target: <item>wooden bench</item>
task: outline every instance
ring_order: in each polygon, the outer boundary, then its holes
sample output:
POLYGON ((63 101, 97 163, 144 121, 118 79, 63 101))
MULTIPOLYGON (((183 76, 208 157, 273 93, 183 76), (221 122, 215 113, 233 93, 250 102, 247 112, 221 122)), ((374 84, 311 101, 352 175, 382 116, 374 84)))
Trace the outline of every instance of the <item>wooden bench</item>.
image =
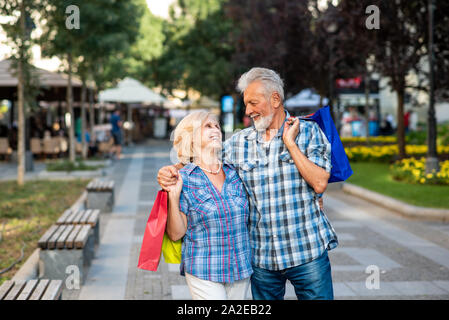
POLYGON ((67 209, 59 218, 56 222, 57 225, 90 225, 92 229, 93 235, 94 233, 95 244, 98 245, 100 241, 100 221, 99 223, 100 215, 100 210, 96 209, 94 210, 90 209, 84 210, 83 209, 75 210, 67 209))
POLYGON ((84 283, 86 273, 94 256, 94 252, 95 242, 90 224, 83 225, 79 224, 67 224, 62 225, 54 224, 43 235, 37 243, 40 249, 39 256, 41 264, 40 277, 51 279, 65 279, 70 274, 66 274, 68 266, 74 266, 78 267, 80 279, 80 284, 84 283))
POLYGON ((62 280, 36 279, 31 280, 8 280, 3 283, 0 287, 0 300, 60 300, 62 295, 63 284, 62 280))
POLYGON ((91 181, 86 188, 87 192, 86 209, 98 209, 102 211, 100 212, 107 213, 112 212, 114 204, 114 181, 103 181, 96 179, 91 181))

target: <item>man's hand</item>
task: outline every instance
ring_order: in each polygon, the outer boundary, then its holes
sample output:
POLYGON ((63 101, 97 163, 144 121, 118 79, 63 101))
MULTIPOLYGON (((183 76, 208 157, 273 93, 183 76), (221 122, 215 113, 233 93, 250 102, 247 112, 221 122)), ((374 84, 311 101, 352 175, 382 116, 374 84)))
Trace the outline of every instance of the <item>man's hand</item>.
POLYGON ((158 171, 157 180, 159 184, 162 188, 164 190, 170 192, 171 187, 177 184, 178 180, 178 170, 175 166, 171 165, 173 166, 167 166, 163 167, 158 171))
POLYGON ((298 118, 290 117, 286 122, 284 126, 283 133, 283 140, 285 145, 288 146, 295 143, 296 138, 299 132, 300 124, 300 122, 298 118))

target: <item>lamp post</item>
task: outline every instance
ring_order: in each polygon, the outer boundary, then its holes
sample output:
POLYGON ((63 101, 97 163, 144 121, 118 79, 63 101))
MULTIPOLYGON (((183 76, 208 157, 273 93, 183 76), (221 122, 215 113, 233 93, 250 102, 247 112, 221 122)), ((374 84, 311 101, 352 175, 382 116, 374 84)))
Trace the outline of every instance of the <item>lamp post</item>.
POLYGON ((429 83, 430 87, 429 98, 428 121, 428 126, 427 139, 428 149, 426 163, 426 173, 430 173, 433 171, 437 172, 439 169, 439 164, 437 155, 436 140, 436 121, 434 103, 435 105, 434 86, 434 45, 433 41, 434 27, 434 18, 435 0, 428 0, 429 24, 428 23, 429 29, 429 39, 428 48, 429 66, 430 70, 429 75, 429 83))
POLYGON ((334 57, 333 53, 334 49, 334 36, 338 31, 338 24, 334 21, 330 21, 325 27, 326 31, 329 36, 329 92, 328 103, 332 110, 332 115, 334 120, 337 124, 337 128, 339 129, 339 111, 337 108, 337 114, 335 114, 334 97, 334 82, 335 78, 334 73, 334 57))

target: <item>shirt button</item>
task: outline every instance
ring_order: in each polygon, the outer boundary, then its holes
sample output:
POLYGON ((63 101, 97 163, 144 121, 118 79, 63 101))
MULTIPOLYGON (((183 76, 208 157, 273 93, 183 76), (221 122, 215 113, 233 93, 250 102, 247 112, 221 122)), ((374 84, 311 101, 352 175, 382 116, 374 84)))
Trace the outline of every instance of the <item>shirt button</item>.
POLYGON ((277 238, 277 235, 273 235, 273 238, 277 238))

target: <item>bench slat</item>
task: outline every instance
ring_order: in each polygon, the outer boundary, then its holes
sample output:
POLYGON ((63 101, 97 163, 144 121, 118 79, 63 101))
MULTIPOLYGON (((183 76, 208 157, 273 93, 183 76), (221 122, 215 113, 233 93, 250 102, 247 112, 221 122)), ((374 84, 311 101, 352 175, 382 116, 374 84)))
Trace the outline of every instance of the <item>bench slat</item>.
POLYGON ((100 211, 99 209, 94 209, 96 210, 91 210, 93 211, 88 220, 87 219, 87 223, 91 225, 93 227, 95 227, 98 222, 100 211))
POLYGON ((41 299, 42 300, 53 300, 57 299, 60 295, 62 291, 62 280, 52 280, 50 283, 41 299))
POLYGON ((14 286, 9 292, 4 299, 5 300, 14 300, 18 297, 26 283, 26 281, 24 280, 17 280, 16 282, 15 280, 14 286))
POLYGON ((80 219, 79 222, 79 224, 87 224, 88 219, 90 216, 92 212, 92 210, 90 209, 86 209, 88 210, 83 210, 83 214, 80 219))
POLYGON ((79 224, 81 219, 85 212, 83 211, 85 210, 79 210, 75 216, 74 217, 72 223, 75 224, 79 224))
POLYGON ((72 210, 70 209, 66 209, 68 210, 65 210, 63 214, 59 217, 56 223, 57 224, 64 224, 67 218, 72 214, 72 210))
POLYGON ((68 225, 60 225, 59 227, 53 235, 48 242, 48 249, 55 249, 56 247, 56 243, 57 241, 63 233, 67 226, 68 225))
POLYGON ((71 249, 75 247, 74 242, 78 234, 82 227, 82 225, 75 225, 72 231, 69 235, 66 240, 66 247, 67 249, 71 249))
POLYGON ((61 249, 63 249, 65 246, 66 240, 72 231, 74 227, 74 225, 67 225, 64 231, 58 239, 56 243, 56 248, 61 249))
POLYGON ((82 225, 82 227, 78 235, 75 240, 75 246, 78 250, 79 249, 83 248, 87 241, 90 229, 91 229, 91 226, 89 225, 82 225))
POLYGON ((27 300, 31 295, 33 291, 37 285, 39 280, 35 279, 34 279, 27 281, 27 282, 25 286, 20 294, 17 298, 16 300, 27 300))
POLYGON ((71 212, 73 213, 72 214, 68 216, 65 222, 65 224, 69 224, 73 223, 73 222, 79 211, 75 210, 71 212))
POLYGON ((51 238, 58 228, 58 226, 56 225, 52 225, 44 234, 40 239, 38 242, 38 246, 42 249, 46 249, 48 244, 49 239, 51 238))
POLYGON ((104 181, 94 180, 96 181, 92 181, 86 186, 87 191, 95 191, 99 192, 106 191, 112 191, 112 190, 114 187, 114 181, 104 181))
POLYGON ((96 179, 92 181, 89 189, 91 190, 95 190, 97 188, 98 180, 96 179))
POLYGON ((40 300, 50 281, 51 280, 45 279, 41 280, 40 280, 37 286, 33 292, 29 300, 40 300))
POLYGON ((3 299, 9 292, 13 287, 14 285, 14 281, 12 280, 6 280, 0 287, 0 300, 4 300, 3 299))

